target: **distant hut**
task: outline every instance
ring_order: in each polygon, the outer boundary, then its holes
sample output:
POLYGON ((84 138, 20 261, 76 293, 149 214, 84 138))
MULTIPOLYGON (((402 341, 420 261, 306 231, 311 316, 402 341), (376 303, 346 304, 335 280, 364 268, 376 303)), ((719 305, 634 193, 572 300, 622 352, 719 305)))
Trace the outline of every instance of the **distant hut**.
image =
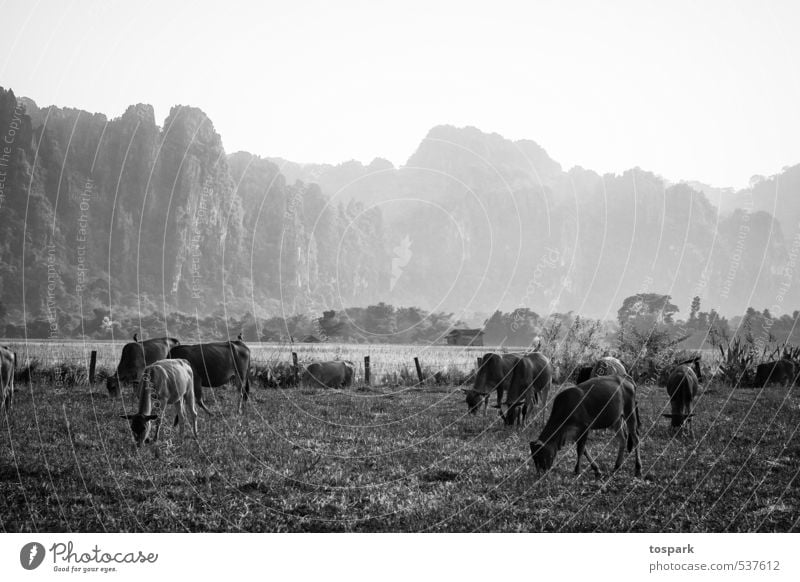
POLYGON ((480 329, 453 329, 445 338, 448 345, 473 346, 484 346, 483 339, 484 332, 480 329))

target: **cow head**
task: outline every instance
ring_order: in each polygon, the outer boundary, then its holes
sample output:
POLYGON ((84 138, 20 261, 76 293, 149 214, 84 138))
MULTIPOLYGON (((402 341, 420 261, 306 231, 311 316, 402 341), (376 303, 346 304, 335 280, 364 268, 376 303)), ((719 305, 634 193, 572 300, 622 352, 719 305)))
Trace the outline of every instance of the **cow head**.
POLYGON ((552 447, 547 445, 540 440, 530 442, 530 449, 534 464, 538 471, 542 472, 550 470, 553 465, 555 457, 555 452, 552 447))
POLYGON ((477 414, 480 408, 482 403, 485 403, 488 396, 487 394, 483 394, 473 389, 461 389, 466 395, 466 402, 468 406, 469 414, 477 414))
POLYGON ((121 415, 121 418, 129 420, 130 425, 134 438, 137 447, 141 447, 142 444, 149 442, 148 437, 150 429, 150 421, 157 419, 158 415, 146 415, 137 413, 135 414, 121 415))

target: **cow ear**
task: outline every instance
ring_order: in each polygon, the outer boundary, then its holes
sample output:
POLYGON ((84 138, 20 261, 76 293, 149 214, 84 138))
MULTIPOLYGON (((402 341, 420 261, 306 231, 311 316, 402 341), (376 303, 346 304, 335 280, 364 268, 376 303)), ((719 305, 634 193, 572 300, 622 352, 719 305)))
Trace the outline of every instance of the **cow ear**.
POLYGON ((671 414, 662 414, 663 417, 668 418, 673 418, 673 415, 671 414))
POLYGON ((126 415, 120 415, 120 419, 121 418, 128 420, 131 420, 136 415, 130 414, 126 415))
POLYGON ((158 417, 158 415, 154 415, 150 414, 152 415, 147 415, 143 418, 147 421, 149 421, 156 420, 158 417))

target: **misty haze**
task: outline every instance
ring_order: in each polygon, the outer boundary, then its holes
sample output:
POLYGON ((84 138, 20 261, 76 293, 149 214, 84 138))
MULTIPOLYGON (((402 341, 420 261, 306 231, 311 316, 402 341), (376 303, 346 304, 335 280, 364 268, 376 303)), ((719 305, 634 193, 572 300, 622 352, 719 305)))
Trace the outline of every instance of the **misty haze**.
POLYGON ((0 40, 0 277, 0 531, 284 531, 781 532, 797 531, 800 404, 800 136, 799 8, 792 3, 582 4, 566 7, 550 2, 484 4, 309 2, 264 6, 177 3, 159 7, 100 2, 64 7, 48 0, 33 7, 16 0, 0 7, 8 31, 0 40))

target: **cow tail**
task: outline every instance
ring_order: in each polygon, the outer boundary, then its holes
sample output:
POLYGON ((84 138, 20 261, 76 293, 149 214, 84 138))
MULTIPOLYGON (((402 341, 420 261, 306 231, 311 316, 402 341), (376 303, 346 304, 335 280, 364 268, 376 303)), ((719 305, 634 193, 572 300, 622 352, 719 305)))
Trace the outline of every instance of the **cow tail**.
POLYGON ((250 378, 249 369, 245 371, 245 378, 242 390, 242 399, 244 402, 248 401, 250 390, 250 381, 249 383, 250 378))
POLYGON ((214 416, 213 415, 212 411, 208 409, 208 408, 204 402, 201 394, 201 398, 196 399, 196 404, 210 416, 214 416))

